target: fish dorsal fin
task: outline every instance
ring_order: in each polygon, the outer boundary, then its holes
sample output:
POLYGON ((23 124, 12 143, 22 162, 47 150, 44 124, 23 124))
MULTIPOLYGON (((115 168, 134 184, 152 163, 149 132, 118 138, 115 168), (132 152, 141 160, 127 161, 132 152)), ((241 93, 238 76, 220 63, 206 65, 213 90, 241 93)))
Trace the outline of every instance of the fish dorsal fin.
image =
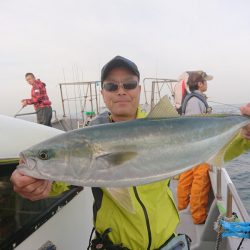
POLYGON ((131 213, 135 213, 135 211, 132 200, 129 190, 129 188, 106 188, 107 191, 116 202, 122 207, 126 210, 131 213))
POLYGON ((147 118, 159 118, 174 117, 178 117, 179 115, 167 96, 162 97, 160 100, 153 108, 149 113, 147 116, 147 118))

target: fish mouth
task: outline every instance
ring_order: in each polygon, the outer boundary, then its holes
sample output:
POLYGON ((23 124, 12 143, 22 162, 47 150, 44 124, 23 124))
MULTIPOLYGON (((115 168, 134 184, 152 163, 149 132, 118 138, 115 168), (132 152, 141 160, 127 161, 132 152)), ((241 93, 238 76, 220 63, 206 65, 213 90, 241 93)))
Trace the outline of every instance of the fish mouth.
POLYGON ((36 159, 35 159, 31 157, 26 157, 24 153, 20 153, 20 165, 26 166, 26 168, 30 169, 28 170, 32 170, 36 167, 37 163, 36 159))

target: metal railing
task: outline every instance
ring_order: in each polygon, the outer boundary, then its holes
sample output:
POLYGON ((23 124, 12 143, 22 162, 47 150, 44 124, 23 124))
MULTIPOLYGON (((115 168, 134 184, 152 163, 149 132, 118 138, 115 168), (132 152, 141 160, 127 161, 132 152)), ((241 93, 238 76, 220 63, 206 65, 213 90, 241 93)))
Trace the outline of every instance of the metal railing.
POLYGON ((95 111, 97 115, 98 113, 99 115, 100 103, 100 81, 89 81, 87 82, 77 82, 59 83, 61 99, 63 113, 63 117, 66 117, 68 111, 70 118, 71 116, 71 109, 75 108, 75 113, 76 113, 80 112, 82 116, 82 120, 84 119, 83 114, 89 107, 91 112, 95 111), (69 101, 70 102, 74 103, 74 107, 70 107, 69 101), (71 94, 68 90, 67 87, 71 87, 71 94), (66 111, 68 108, 67 112, 66 111))
POLYGON ((143 79, 143 88, 144 92, 145 104, 149 104, 148 99, 148 95, 146 94, 149 94, 150 104, 150 109, 152 109, 157 102, 162 98, 162 96, 166 95, 166 93, 163 93, 163 88, 165 85, 168 89, 168 92, 172 97, 174 93, 174 86, 178 81, 174 79, 160 78, 155 78, 149 77, 143 79), (146 81, 150 81, 151 83, 148 87, 147 89, 146 82, 146 81))
MULTIPOLYGON (((233 214, 233 200, 242 218, 245 222, 249 222, 250 220, 249 214, 248 213, 238 194, 236 189, 233 183, 231 183, 233 182, 225 184, 227 185, 226 204, 226 216, 227 218, 231 218, 233 214)), ((217 182, 216 193, 216 197, 218 200, 222 200, 222 170, 219 168, 217 168, 216 174, 217 182)))

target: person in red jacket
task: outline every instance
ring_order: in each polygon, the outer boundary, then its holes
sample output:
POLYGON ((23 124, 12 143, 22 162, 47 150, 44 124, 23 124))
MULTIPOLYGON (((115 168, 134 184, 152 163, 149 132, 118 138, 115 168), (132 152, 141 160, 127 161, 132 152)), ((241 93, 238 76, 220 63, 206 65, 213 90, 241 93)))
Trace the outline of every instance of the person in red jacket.
POLYGON ((26 81, 32 86, 31 93, 31 99, 23 99, 21 102, 23 107, 24 107, 28 105, 34 105, 35 111, 36 109, 37 119, 37 123, 52 127, 51 126, 52 112, 51 103, 47 94, 46 90, 45 83, 41 82, 40 79, 36 79, 33 73, 26 73, 25 76, 26 81))

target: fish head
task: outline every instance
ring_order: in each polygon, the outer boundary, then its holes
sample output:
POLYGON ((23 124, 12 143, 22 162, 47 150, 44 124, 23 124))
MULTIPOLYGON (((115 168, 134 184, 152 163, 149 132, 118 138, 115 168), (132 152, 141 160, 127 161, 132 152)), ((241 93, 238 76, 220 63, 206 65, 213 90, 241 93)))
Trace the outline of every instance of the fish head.
POLYGON ((82 136, 78 136, 71 133, 65 133, 65 134, 57 136, 38 144, 20 153, 20 160, 21 164, 17 168, 24 174, 36 178, 43 179, 58 180, 62 179, 65 175, 69 174, 72 176, 79 176, 80 172, 83 168, 87 168, 90 164, 92 159, 92 149, 89 142, 86 138, 82 136))

